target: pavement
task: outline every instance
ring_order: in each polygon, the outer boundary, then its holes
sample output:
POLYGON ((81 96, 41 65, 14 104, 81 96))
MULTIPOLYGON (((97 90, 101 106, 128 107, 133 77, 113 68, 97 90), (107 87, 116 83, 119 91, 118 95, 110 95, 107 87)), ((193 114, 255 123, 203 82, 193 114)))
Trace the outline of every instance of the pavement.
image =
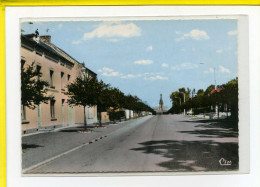
POLYGON ((106 128, 94 128, 93 124, 88 125, 88 127, 93 132, 89 133, 84 133, 78 132, 84 129, 84 126, 76 126, 57 129, 54 131, 36 133, 22 136, 22 169, 24 170, 32 167, 51 158, 52 158, 70 150, 85 143, 90 143, 88 142, 94 141, 98 138, 103 137, 127 125, 132 125, 130 124, 135 123, 138 121, 142 121, 150 118, 152 116, 144 117, 121 122, 114 124, 110 124, 102 125, 106 128))
POLYGON ((125 122, 118 125, 112 125, 107 128, 101 129, 96 129, 91 133, 79 133, 72 129, 67 129, 63 131, 40 134, 32 136, 23 137, 23 165, 24 173, 28 174, 79 173, 120 172, 157 172, 164 171, 184 172, 207 171, 235 171, 239 169, 238 148, 238 134, 235 130, 214 124, 209 120, 198 119, 193 117, 178 115, 157 115, 155 116, 149 116, 125 122))

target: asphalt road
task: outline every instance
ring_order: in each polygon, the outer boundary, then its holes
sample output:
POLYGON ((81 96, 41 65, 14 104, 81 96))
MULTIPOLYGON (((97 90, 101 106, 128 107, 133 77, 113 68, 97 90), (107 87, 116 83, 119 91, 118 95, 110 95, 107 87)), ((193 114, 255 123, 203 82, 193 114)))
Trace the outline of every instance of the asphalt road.
POLYGON ((178 115, 158 115, 142 121, 137 120, 133 123, 130 123, 110 133, 107 137, 87 145, 31 170, 26 172, 35 174, 58 173, 84 173, 107 172, 138 172, 171 171, 183 172, 204 171, 227 171, 238 170, 238 135, 234 130, 226 128, 213 126, 211 121, 204 120, 178 115))

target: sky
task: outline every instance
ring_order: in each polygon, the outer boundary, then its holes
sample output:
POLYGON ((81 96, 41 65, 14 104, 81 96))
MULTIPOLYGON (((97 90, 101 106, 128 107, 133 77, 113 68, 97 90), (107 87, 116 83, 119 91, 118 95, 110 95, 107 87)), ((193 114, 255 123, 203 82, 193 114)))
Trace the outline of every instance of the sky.
POLYGON ((193 89, 205 89, 216 81, 217 86, 223 84, 237 77, 237 20, 233 19, 206 19, 202 20, 126 20, 122 21, 118 20, 112 21, 59 21, 23 22, 21 25, 22 34, 32 34, 38 28, 40 35, 51 35, 51 42, 68 53, 79 62, 84 62, 86 67, 97 73, 99 81, 101 79, 112 86, 118 88, 126 94, 136 95, 152 107, 158 107, 160 96, 162 94, 165 107, 170 108, 171 106, 170 94, 182 87, 193 89))

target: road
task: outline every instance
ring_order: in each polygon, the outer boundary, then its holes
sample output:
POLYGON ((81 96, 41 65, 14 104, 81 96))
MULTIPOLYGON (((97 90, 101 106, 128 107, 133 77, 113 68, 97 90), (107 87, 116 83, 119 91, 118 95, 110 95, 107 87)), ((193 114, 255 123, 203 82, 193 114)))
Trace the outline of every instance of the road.
POLYGON ((213 125, 211 121, 204 120, 180 115, 157 115, 152 117, 147 117, 141 121, 136 120, 134 123, 128 123, 123 127, 117 129, 104 138, 90 144, 87 144, 75 150, 61 156, 51 161, 41 165, 26 172, 35 174, 58 173, 74 173, 117 172, 139 172, 168 171, 184 172, 203 171, 211 171, 238 170, 238 134, 234 130, 213 125), (224 161, 228 161, 229 165, 223 165, 224 161), (222 165, 218 162, 222 158, 222 165))

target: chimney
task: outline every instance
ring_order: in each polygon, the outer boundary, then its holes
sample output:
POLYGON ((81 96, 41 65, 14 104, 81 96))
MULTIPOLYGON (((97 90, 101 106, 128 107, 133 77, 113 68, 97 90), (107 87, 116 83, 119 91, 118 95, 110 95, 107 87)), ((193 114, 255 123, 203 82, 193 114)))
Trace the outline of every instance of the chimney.
POLYGON ((51 36, 49 35, 42 35, 44 36, 40 36, 40 41, 44 42, 45 43, 50 43, 51 41, 51 36))

